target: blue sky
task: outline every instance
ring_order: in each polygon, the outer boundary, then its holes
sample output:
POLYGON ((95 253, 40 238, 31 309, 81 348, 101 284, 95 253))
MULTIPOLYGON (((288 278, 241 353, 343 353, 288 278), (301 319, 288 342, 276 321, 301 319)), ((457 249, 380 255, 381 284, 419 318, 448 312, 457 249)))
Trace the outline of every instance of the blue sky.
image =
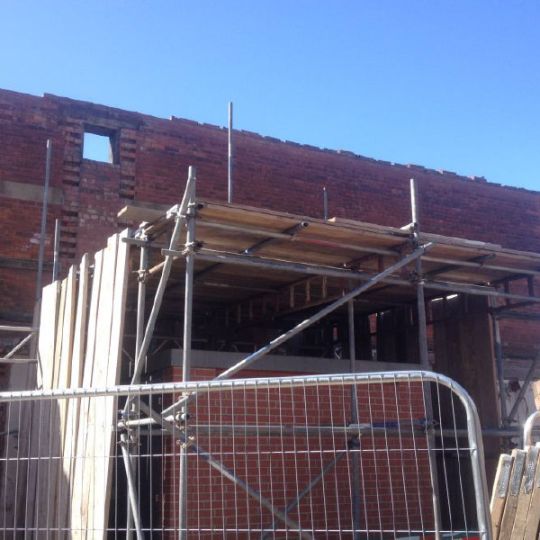
POLYGON ((235 127, 277 137, 334 149, 347 149, 366 156, 402 163, 413 163, 468 175, 485 176, 488 180, 540 191, 540 0, 493 0, 339 0, 163 1, 159 0, 25 1, 0 0, 0 87, 39 95, 45 92, 111 105, 165 117, 173 115, 221 125, 226 124, 228 100, 235 103, 235 127))

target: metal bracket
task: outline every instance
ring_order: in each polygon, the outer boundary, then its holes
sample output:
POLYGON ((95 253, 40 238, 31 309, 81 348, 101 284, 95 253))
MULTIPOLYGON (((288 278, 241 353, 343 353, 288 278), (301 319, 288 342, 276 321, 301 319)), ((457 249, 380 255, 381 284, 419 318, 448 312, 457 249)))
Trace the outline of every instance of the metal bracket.
POLYGON ((166 212, 166 219, 170 219, 177 218, 181 216, 180 211, 180 206, 181 205, 177 204, 173 206, 166 212))

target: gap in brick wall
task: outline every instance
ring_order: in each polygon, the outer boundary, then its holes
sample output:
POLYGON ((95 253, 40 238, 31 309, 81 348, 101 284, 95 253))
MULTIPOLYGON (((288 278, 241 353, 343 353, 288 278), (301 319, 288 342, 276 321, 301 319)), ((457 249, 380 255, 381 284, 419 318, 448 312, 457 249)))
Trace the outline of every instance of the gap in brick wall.
POLYGON ((83 142, 83 159, 85 159, 107 163, 114 164, 115 162, 114 143, 112 134, 100 134, 85 130, 83 142))

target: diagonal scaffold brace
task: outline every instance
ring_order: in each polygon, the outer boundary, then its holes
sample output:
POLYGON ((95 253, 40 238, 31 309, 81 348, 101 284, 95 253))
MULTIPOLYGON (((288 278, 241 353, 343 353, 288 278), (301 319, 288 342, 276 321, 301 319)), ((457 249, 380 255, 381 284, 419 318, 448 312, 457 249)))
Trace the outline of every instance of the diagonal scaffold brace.
MULTIPOLYGON (((303 331, 351 300, 355 298, 392 274, 419 258, 428 250, 432 247, 433 243, 428 243, 417 248, 409 254, 403 257, 398 261, 381 272, 373 276, 360 286, 355 288, 330 304, 318 312, 306 319, 268 343, 268 344, 249 355, 223 372, 214 379, 219 380, 227 379, 235 374, 251 365, 258 360, 296 335, 303 331)), ((172 415, 181 408, 194 397, 194 393, 190 395, 182 397, 173 404, 162 411, 163 417, 170 420, 169 416, 172 415)))

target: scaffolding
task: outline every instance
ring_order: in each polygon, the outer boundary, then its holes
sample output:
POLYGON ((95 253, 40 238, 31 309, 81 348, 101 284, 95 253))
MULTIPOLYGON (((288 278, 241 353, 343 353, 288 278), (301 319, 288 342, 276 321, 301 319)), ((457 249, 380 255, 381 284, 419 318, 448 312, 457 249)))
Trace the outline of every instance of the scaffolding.
MULTIPOLYGON (((527 371, 522 389, 511 411, 507 412, 502 392, 505 376, 499 321, 505 317, 536 320, 537 314, 524 312, 524 308, 538 306, 540 299, 535 293, 535 279, 540 273, 540 255, 502 248, 493 244, 425 233, 420 229, 418 184, 411 178, 411 222, 400 229, 336 218, 319 220, 238 205, 214 203, 196 199, 196 173, 191 167, 182 202, 165 212, 134 206, 127 207, 118 215, 122 220, 144 222, 132 237, 124 240, 140 251, 137 311, 137 342, 132 383, 138 381, 166 290, 169 300, 184 301, 182 376, 189 381, 193 291, 196 286, 199 302, 209 298, 227 304, 223 322, 234 320, 239 325, 260 317, 274 317, 283 313, 322 309, 225 371, 219 378, 227 378, 244 369, 327 315, 343 306, 354 313, 363 309, 359 295, 367 297, 365 312, 372 312, 401 304, 416 303, 419 364, 424 369, 430 369, 426 316, 426 299, 462 294, 488 297, 493 330, 497 380, 499 389, 502 427, 509 427, 528 385, 535 375, 536 359, 527 371), (159 275, 151 310, 145 329, 143 318, 148 283, 154 283, 159 275), (149 256, 162 253, 163 260, 149 267, 149 256), (179 276, 183 265, 184 279, 179 276), (162 241, 168 234, 168 245, 162 241), (407 269, 411 262, 414 270, 407 269), (174 267, 175 275, 170 279, 174 267)), ((354 316, 350 316, 350 337, 354 338, 354 316)), ((349 343, 352 358, 354 345, 349 343)))
MULTIPOLYGON (((356 372, 355 313, 385 309, 400 304, 415 304, 419 364, 424 373, 430 370, 426 306, 427 299, 457 294, 485 296, 490 299, 495 340, 499 394, 505 383, 498 321, 503 313, 540 303, 534 291, 534 280, 540 273, 540 254, 505 249, 493 244, 425 233, 420 227, 417 183, 411 179, 411 222, 400 229, 336 218, 320 220, 250 207, 199 200, 196 194, 196 171, 190 167, 182 201, 165 212, 132 206, 119 213, 122 220, 142 222, 138 229, 121 235, 114 241, 126 251, 101 271, 105 281, 124 258, 137 265, 136 282, 127 278, 116 289, 110 305, 113 310, 116 299, 126 298, 135 312, 134 351, 123 351, 132 358, 129 380, 131 385, 145 384, 148 356, 160 315, 176 312, 182 301, 182 379, 185 386, 191 381, 194 302, 211 307, 219 304, 223 326, 232 321, 237 325, 285 314, 307 314, 298 323, 221 372, 215 379, 219 384, 241 373, 335 311, 347 310, 350 372, 356 372), (526 293, 511 291, 511 283, 525 281, 526 293)), ((117 427, 127 483, 127 534, 134 530, 139 538, 144 538, 137 499, 133 429, 163 430, 180 439, 179 455, 178 526, 179 538, 187 537, 186 513, 189 478, 188 456, 191 451, 187 436, 193 409, 197 407, 197 391, 183 391, 158 411, 128 392, 122 406, 117 427)), ((438 538, 444 528, 441 522, 438 480, 433 427, 434 414, 431 390, 424 389, 430 484, 432 488, 433 532, 438 538)), ((514 435, 509 423, 515 410, 507 414, 501 404, 503 425, 489 434, 497 437, 514 435)), ((214 467, 235 483, 239 480, 216 462, 214 467)), ((352 454, 351 467, 358 471, 360 466, 358 454, 352 454)), ((5 363, 16 361, 13 350, 2 359, 5 363)), ((350 424, 357 425, 358 418, 352 408, 350 424)), ((121 327, 114 327, 125 350, 121 327)), ((349 389, 353 402, 358 390, 353 386, 349 389)), ((353 497, 358 498, 359 486, 352 486, 353 497)), ((270 512, 283 521, 283 516, 274 508, 270 512)), ((535 372, 532 368, 525 381, 530 383, 535 372)), ((359 522, 359 508, 355 503, 355 520, 359 522)), ((74 291, 76 275, 68 286, 74 291)), ((260 531, 263 538, 273 528, 260 531)), ((31 356, 24 361, 42 361, 31 356)), ((117 379, 119 365, 112 370, 117 379)))

